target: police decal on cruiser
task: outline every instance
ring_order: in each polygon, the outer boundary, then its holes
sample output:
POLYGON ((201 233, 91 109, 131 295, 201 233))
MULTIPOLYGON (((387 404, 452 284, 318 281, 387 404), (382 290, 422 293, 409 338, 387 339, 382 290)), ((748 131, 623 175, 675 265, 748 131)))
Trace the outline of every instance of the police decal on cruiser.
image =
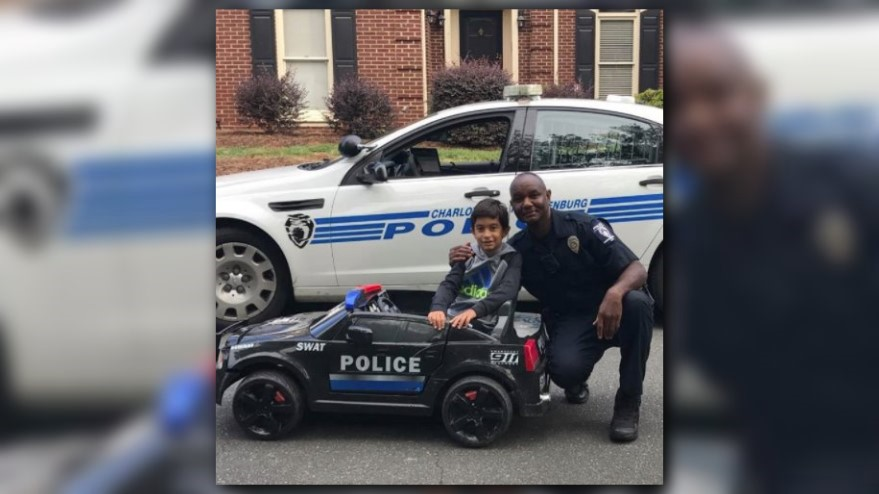
MULTIPOLYGON (((317 218, 313 219, 304 214, 289 215, 285 225, 289 237, 297 247, 303 248, 309 243, 314 245, 358 241, 392 240, 397 237, 414 233, 426 237, 440 237, 456 232, 467 236, 473 231, 469 216, 472 212, 472 207, 457 207, 395 213, 317 218), (428 220, 422 224, 417 224, 416 220, 428 220)), ((623 201, 632 204, 625 206, 614 206, 614 212, 625 213, 621 208, 632 209, 634 213, 639 208, 650 207, 655 202, 662 200, 663 194, 642 195, 592 199, 567 199, 552 201, 552 207, 557 210, 587 212, 593 214, 607 214, 605 203, 617 203, 623 201)), ((515 227, 522 229, 525 225, 518 220, 515 227)), ((636 216, 624 220, 641 220, 636 216)), ((607 239, 607 235, 602 235, 602 239, 607 239)))

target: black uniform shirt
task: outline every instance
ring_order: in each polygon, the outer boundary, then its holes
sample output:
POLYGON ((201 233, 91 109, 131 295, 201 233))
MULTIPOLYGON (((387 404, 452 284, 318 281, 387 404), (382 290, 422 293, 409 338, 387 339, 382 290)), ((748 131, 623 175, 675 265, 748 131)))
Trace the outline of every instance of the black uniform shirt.
POLYGON ((526 228, 512 237, 509 243, 519 251, 523 258, 522 285, 541 302, 544 308, 559 312, 596 312, 606 292, 617 280, 626 267, 638 258, 613 232, 605 223, 584 213, 553 210, 551 212, 552 229, 545 238, 537 240, 526 228))

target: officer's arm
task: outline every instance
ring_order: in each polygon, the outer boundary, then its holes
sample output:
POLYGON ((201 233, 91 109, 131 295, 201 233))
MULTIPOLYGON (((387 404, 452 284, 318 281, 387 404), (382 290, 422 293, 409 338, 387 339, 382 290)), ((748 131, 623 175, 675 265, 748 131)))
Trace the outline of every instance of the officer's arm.
POLYGON ((645 285, 647 278, 647 271, 640 262, 636 260, 631 262, 623 271, 615 283, 609 288, 608 293, 613 293, 621 298, 627 293, 632 290, 636 290, 645 285))
POLYGON ((578 235, 588 251, 604 272, 608 279, 615 280, 609 292, 612 290, 624 296, 628 291, 639 288, 645 284, 647 279, 647 273, 635 254, 618 238, 610 227, 597 218, 592 218, 589 224, 580 224, 578 235))

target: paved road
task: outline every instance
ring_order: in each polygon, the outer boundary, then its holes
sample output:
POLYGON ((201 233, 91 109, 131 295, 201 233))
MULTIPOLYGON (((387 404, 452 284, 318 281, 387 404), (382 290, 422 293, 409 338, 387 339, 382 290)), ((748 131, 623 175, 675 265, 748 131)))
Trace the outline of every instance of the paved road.
POLYGON ((590 382, 592 395, 588 403, 580 406, 566 404, 562 390, 552 386, 552 409, 544 417, 527 419, 516 417, 508 433, 487 449, 475 450, 458 447, 448 438, 442 425, 437 419, 337 414, 308 415, 294 434, 279 442, 262 442, 247 439, 235 423, 229 404, 234 388, 227 391, 223 406, 216 408, 216 479, 219 484, 625 484, 659 484, 663 482, 663 330, 654 331, 641 414, 641 438, 634 443, 622 445, 611 443, 607 435, 617 381, 619 351, 611 348, 596 367, 590 382))

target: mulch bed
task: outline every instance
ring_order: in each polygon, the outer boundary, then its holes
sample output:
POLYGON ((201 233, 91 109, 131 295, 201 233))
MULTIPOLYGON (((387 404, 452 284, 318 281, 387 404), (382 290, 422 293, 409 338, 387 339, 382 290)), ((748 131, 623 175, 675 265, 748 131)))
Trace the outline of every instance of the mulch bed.
MULTIPOLYGON (((317 133, 308 129, 300 129, 292 134, 266 134, 258 130, 217 130, 216 135, 216 147, 284 147, 296 145, 313 144, 331 142, 337 138, 329 139, 325 133, 317 133)), ((308 155, 298 156, 294 159, 274 157, 223 157, 217 159, 216 175, 223 175, 310 162, 319 161, 327 158, 331 159, 337 157, 338 153, 315 153, 308 155)))
POLYGON ((310 129, 299 129, 292 134, 266 134, 258 130, 217 130, 216 135, 216 147, 283 147, 295 145, 324 143, 329 142, 337 142, 341 138, 328 134, 324 129, 321 133, 310 129))

